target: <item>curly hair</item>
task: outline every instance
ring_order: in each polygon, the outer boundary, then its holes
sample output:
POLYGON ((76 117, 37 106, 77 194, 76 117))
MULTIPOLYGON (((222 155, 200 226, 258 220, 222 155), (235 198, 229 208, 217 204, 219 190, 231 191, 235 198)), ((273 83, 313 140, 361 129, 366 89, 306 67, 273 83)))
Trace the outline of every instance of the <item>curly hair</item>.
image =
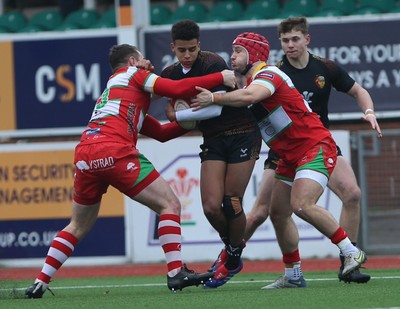
POLYGON ((176 23, 172 26, 171 33, 172 41, 174 42, 177 40, 183 40, 188 41, 194 39, 195 39, 199 40, 200 36, 200 30, 198 24, 192 20, 186 19, 187 20, 182 20, 176 23))

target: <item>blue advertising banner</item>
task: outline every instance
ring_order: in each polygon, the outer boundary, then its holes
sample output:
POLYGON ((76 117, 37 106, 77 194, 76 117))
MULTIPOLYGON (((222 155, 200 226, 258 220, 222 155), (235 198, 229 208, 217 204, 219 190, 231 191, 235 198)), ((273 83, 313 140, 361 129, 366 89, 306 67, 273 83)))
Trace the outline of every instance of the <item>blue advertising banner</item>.
MULTIPOLYGON (((400 19, 394 20, 377 20, 365 21, 365 19, 357 21, 352 20, 347 21, 343 20, 332 22, 319 23, 310 21, 310 29, 311 41, 309 48, 311 52, 339 63, 360 84, 369 91, 374 102, 376 110, 380 112, 400 111, 400 103, 399 95, 400 87, 400 41, 398 36, 392 34, 394 29, 400 29, 400 19)), ((231 45, 234 38, 240 33, 247 31, 257 32, 266 36, 270 43, 271 48, 269 64, 276 64, 283 55, 277 33, 277 23, 261 25, 244 26, 237 24, 230 26, 224 24, 224 28, 219 28, 200 25, 201 29, 201 35, 200 40, 202 49, 217 52, 230 64, 231 45)), ((176 61, 175 57, 170 48, 171 39, 170 30, 165 28, 143 30, 144 48, 145 56, 154 63, 157 74, 165 67, 176 61)), ((358 120, 360 117, 360 110, 355 100, 344 94, 333 91, 331 96, 330 113, 358 113, 358 120)), ((153 104, 151 113, 161 119, 165 119, 164 108, 161 104, 153 104)))
MULTIPOLYGON (((58 231, 68 224, 69 219, 47 219, 43 220, 28 220, 0 221, 0 259, 23 258, 44 258, 46 255, 52 240, 57 235, 58 231)), ((125 234, 124 217, 109 217, 107 218, 98 218, 93 228, 82 241, 77 245, 73 255, 74 257, 95 256, 99 257, 110 256, 125 256, 125 234)))
POLYGON ((14 61, 15 83, 16 113, 16 129, 52 128, 59 127, 82 127, 86 125, 92 111, 95 102, 103 90, 111 73, 108 61, 108 53, 111 46, 117 44, 117 36, 109 36, 105 37, 58 39, 23 41, 14 41, 14 61))

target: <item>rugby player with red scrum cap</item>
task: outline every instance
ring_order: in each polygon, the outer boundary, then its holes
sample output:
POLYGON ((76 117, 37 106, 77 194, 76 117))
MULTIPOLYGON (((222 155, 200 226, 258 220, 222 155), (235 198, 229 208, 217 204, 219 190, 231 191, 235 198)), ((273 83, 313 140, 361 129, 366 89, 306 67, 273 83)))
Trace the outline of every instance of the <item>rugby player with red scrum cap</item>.
MULTIPOLYGON (((275 66, 268 65, 269 43, 265 37, 257 33, 245 32, 236 37, 232 44, 233 51, 231 56, 232 68, 247 77, 247 84, 245 88, 222 94, 216 93, 197 87, 201 91, 192 101, 192 107, 199 109, 212 105, 230 106, 237 107, 250 106, 257 119, 263 140, 279 157, 272 188, 272 196, 270 208, 271 218, 281 218, 279 227, 273 219, 272 221, 285 264, 300 260, 298 245, 299 241, 297 227, 292 218, 292 213, 312 225, 336 245, 345 258, 344 263, 343 274, 347 274, 361 266, 367 259, 364 252, 352 244, 345 231, 337 222, 330 212, 316 205, 326 186, 335 166, 337 157, 336 146, 329 130, 324 127, 317 114, 313 112, 286 74, 275 66)), ((282 276, 281 285, 291 284, 301 288, 307 285, 299 264, 292 272, 292 277, 282 276)), ((224 263, 224 259, 227 255, 224 248, 215 263, 219 264, 224 263)))

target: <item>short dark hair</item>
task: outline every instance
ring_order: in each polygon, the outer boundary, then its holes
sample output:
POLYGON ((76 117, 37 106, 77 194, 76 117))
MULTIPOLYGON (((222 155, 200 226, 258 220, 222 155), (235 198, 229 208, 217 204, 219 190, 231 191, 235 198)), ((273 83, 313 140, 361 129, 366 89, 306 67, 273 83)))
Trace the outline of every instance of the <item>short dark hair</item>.
POLYGON ((138 48, 134 46, 127 44, 122 44, 120 45, 115 45, 110 48, 109 57, 109 63, 113 72, 119 68, 127 65, 128 61, 128 60, 132 55, 137 61, 139 58, 140 52, 138 48))
POLYGON ((200 30, 198 24, 192 20, 186 19, 187 20, 183 20, 179 21, 172 26, 171 33, 172 41, 174 42, 177 40, 183 40, 188 41, 194 39, 195 39, 199 40, 200 36, 200 30))
POLYGON ((287 33, 293 31, 300 31, 302 34, 307 35, 308 33, 309 26, 306 18, 304 17, 292 17, 285 19, 279 24, 278 29, 278 34, 279 38, 282 33, 287 33))

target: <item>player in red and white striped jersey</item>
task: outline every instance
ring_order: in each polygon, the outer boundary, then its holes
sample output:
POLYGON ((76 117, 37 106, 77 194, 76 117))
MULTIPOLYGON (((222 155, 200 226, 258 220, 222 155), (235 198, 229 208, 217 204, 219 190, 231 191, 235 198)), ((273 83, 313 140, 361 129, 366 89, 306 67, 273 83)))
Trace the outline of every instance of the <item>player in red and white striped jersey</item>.
MULTIPOLYGON (((245 75, 248 81, 247 87, 223 94, 214 94, 208 90, 203 89, 192 102, 193 107, 203 108, 212 104, 225 105, 238 107, 254 105, 253 111, 259 123, 259 127, 264 141, 280 157, 272 186, 271 217, 278 218, 282 224, 280 228, 281 233, 277 234, 279 244, 283 252, 294 252, 298 254, 298 241, 294 238, 287 237, 294 234, 298 238, 296 226, 291 217, 292 213, 311 224, 338 246, 345 258, 343 271, 345 275, 358 268, 367 260, 364 252, 352 244, 344 230, 327 210, 316 205, 326 186, 335 166, 337 157, 336 145, 328 129, 324 127, 317 114, 313 112, 301 95, 294 86, 289 76, 275 66, 267 65, 268 53, 263 61, 254 62, 249 67, 249 60, 262 50, 269 49, 269 44, 265 37, 256 33, 246 32, 237 36, 232 44, 233 50, 231 59, 234 70, 245 75)), ((292 280, 284 276, 265 289, 290 286, 305 287, 306 283, 299 268, 297 274, 292 280)), ((297 260, 297 256, 293 254, 287 263, 297 260)), ((276 222, 272 221, 276 230, 276 222)))
POLYGON ((50 247, 43 267, 34 284, 25 291, 27 298, 41 298, 47 289, 51 279, 58 270, 72 254, 76 246, 90 230, 96 221, 102 196, 110 185, 116 188, 124 194, 148 207, 160 215, 158 230, 158 236, 166 258, 168 273, 167 278, 168 288, 174 291, 192 285, 199 285, 211 277, 212 273, 198 274, 186 268, 182 261, 181 252, 181 233, 180 216, 181 206, 179 201, 168 184, 149 161, 136 148, 138 134, 143 127, 146 134, 164 141, 177 136, 185 132, 175 123, 160 126, 154 125, 155 120, 147 115, 152 93, 167 97, 180 98, 189 97, 197 94, 196 85, 211 88, 223 83, 232 88, 235 83, 234 72, 227 70, 205 76, 178 81, 162 78, 148 70, 135 67, 145 61, 142 54, 136 47, 126 44, 111 47, 109 58, 113 74, 109 79, 106 88, 96 103, 90 120, 75 151, 76 176, 74 182, 74 191, 71 222, 57 234, 50 247))

